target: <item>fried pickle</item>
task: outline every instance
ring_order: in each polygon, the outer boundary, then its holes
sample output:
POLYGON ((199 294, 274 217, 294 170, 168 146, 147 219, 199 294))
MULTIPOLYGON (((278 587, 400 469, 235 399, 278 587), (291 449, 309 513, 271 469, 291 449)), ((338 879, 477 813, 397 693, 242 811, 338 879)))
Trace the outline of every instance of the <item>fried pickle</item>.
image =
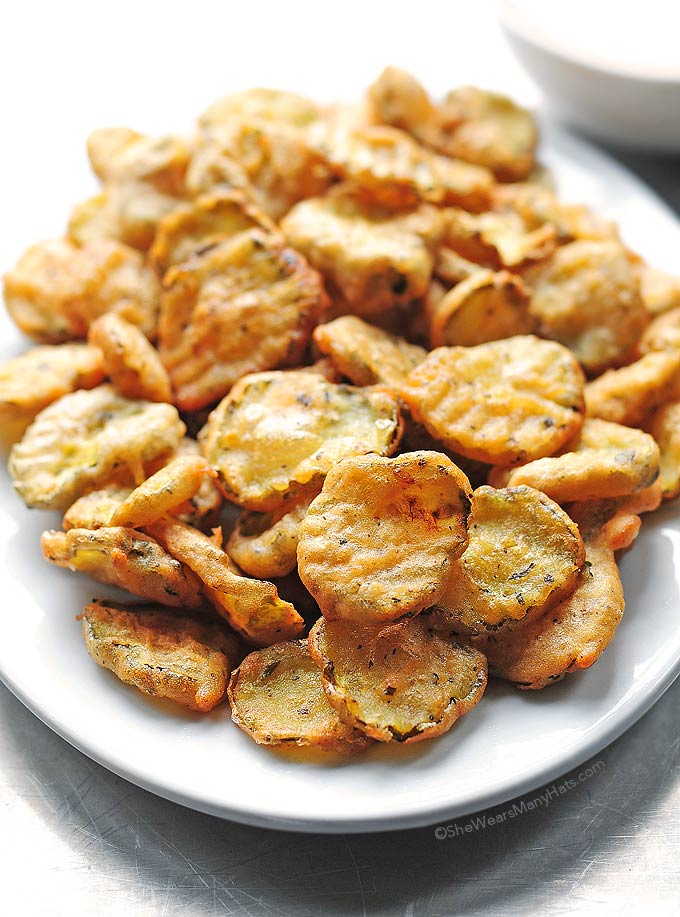
POLYGON ((649 352, 636 361, 619 369, 609 370, 586 385, 585 389, 586 415, 633 427, 640 425, 648 414, 666 401, 680 397, 680 350, 669 352, 649 352))
POLYGON ((172 393, 168 376, 157 351, 138 328, 114 313, 106 313, 95 320, 90 326, 88 333, 88 342, 101 351, 107 375, 122 395, 128 398, 148 400, 154 402, 172 402, 172 393))
POLYGON ((667 500, 675 498, 680 492, 680 402, 674 401, 659 408, 647 419, 644 426, 648 433, 652 435, 658 446, 660 454, 660 476, 663 492, 663 498, 667 500))

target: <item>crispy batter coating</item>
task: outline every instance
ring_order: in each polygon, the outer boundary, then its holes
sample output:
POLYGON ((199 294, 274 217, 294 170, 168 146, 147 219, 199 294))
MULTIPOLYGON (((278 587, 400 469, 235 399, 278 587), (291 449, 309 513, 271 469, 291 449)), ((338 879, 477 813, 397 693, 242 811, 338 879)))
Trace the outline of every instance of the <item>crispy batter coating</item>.
POLYGON ((529 311, 529 296, 525 286, 519 277, 506 271, 496 272, 481 270, 457 284, 444 296, 435 309, 430 328, 430 339, 433 347, 451 345, 472 346, 494 340, 530 333, 533 329, 533 320, 529 311))
POLYGON ((649 312, 655 315, 680 307, 680 278, 646 265, 640 265, 640 288, 643 301, 649 312))
POLYGON ((225 698, 229 674, 238 656, 238 638, 217 622, 172 613, 154 606, 118 607, 110 604, 93 603, 86 605, 81 616, 83 636, 89 653, 99 665, 111 671, 122 681, 149 695, 167 698, 196 711, 208 712, 225 698))
POLYGON ((117 469, 128 466, 135 477, 142 464, 176 448, 186 430, 173 406, 126 399, 118 394, 112 386, 104 385, 88 391, 82 390, 66 395, 42 411, 10 453, 9 468, 16 490, 28 506, 49 509, 65 509, 86 492, 108 482, 117 469))
POLYGON ((199 126, 206 133, 223 130, 235 122, 258 120, 276 122, 302 127, 312 122, 320 116, 320 109, 316 103, 298 94, 268 88, 255 88, 223 96, 212 104, 199 118, 199 126))
POLYGON ((478 703, 486 689, 486 661, 483 655, 471 647, 441 639, 428 625, 426 614, 413 619, 380 628, 358 626, 355 622, 319 620, 309 634, 310 653, 321 669, 324 688, 330 701, 344 720, 378 741, 411 743, 443 734, 462 716, 478 703))
POLYGON ((208 136, 199 140, 193 153, 186 176, 186 186, 188 194, 193 197, 219 195, 223 193, 235 192, 243 195, 255 205, 259 193, 251 184, 244 167, 225 151, 218 137, 208 136))
POLYGON ((527 485, 540 490, 559 503, 624 496, 652 485, 659 473, 659 449, 651 436, 639 430, 595 418, 586 418, 578 436, 567 444, 557 456, 538 459, 516 468, 494 468, 489 475, 489 484, 496 487, 527 485))
POLYGON ((101 353, 97 348, 78 343, 36 347, 23 354, 0 365, 0 426, 5 434, 11 428, 13 440, 18 438, 39 412, 64 395, 79 389, 90 389, 102 383, 106 375, 101 353))
POLYGON ((298 637, 303 630, 304 622, 293 605, 280 599, 276 588, 272 583, 249 579, 236 573, 229 557, 209 537, 185 524, 166 518, 157 520, 147 528, 178 560, 190 567, 199 578, 207 597, 221 616, 250 643, 262 646, 298 637))
POLYGON ((193 573, 172 556, 154 539, 131 528, 106 526, 93 530, 73 528, 66 532, 45 531, 40 539, 44 558, 62 568, 85 573, 98 581, 122 588, 144 599, 176 607, 195 608, 201 604, 200 583, 193 573))
POLYGON ((476 273, 485 270, 480 265, 465 258, 452 249, 442 245, 435 251, 435 262, 433 270, 435 276, 448 286, 441 288, 442 297, 432 296, 433 288, 437 284, 436 280, 431 283, 425 298, 425 309, 429 314, 434 311, 430 306, 435 305, 443 296, 447 289, 471 277, 476 273))
POLYGON ((372 123, 389 125, 407 132, 419 140, 423 135, 424 127, 430 124, 436 116, 436 110, 423 86, 408 72, 394 66, 387 66, 367 91, 367 99, 368 115, 372 123))
POLYGON ((201 195, 195 200, 172 211, 161 220, 149 256, 160 274, 164 274, 167 269, 188 259, 192 254, 208 249, 225 238, 250 229, 256 228, 273 233, 277 231, 275 224, 254 204, 238 191, 223 191, 219 193, 201 195))
POLYGON ((628 366, 606 372, 585 386, 586 415, 629 426, 639 426, 649 413, 666 401, 680 396, 680 350, 672 352, 650 352, 628 366))
POLYGON ((87 151, 93 170, 103 182, 123 182, 133 180, 148 182, 164 193, 180 197, 184 191, 184 179, 190 155, 190 145, 182 138, 175 136, 149 137, 126 128, 102 128, 91 133, 87 142, 87 151))
POLYGON ((371 452, 390 455, 395 451, 401 438, 402 424, 396 397, 387 389, 379 387, 363 389, 329 383, 320 375, 306 371, 256 373, 242 378, 212 413, 198 437, 206 458, 218 470, 220 483, 227 498, 247 509, 266 512, 277 509, 303 492, 319 485, 329 470, 342 459, 371 452))
POLYGON ((300 536, 301 525, 311 502, 318 494, 318 487, 309 494, 305 495, 291 505, 287 503, 278 510, 270 513, 242 512, 228 541, 226 551, 234 562, 247 574, 262 579, 285 576, 293 571, 297 565, 297 549, 300 536))
POLYGON ((511 630, 473 638, 474 645, 484 653, 488 660, 490 674, 508 681, 520 689, 540 689, 560 680, 568 673, 594 665, 611 641, 624 612, 623 590, 613 551, 606 547, 586 543, 586 565, 572 594, 538 618, 526 619, 511 630))
POLYGON ((465 474, 442 453, 423 451, 403 454, 392 459, 374 455, 349 458, 329 470, 320 495, 312 502, 301 524, 298 548, 298 573, 326 617, 374 625, 395 621, 414 614, 436 603, 443 593, 451 565, 464 548, 467 538, 466 523, 470 505, 471 486, 465 474))
POLYGON ((85 337, 90 323, 103 312, 113 312, 137 326, 148 336, 153 335, 156 324, 159 292, 156 277, 144 264, 139 253, 111 239, 89 243, 80 248, 65 240, 58 240, 40 243, 29 248, 17 265, 4 276, 4 294, 9 313, 21 330, 39 340, 54 343, 85 337))
POLYGON ((568 505, 567 512, 576 523, 585 541, 617 551, 628 549, 637 537, 641 523, 640 514, 656 510, 662 501, 663 487, 660 477, 651 485, 629 496, 591 501, 584 501, 568 505))
POLYGON ((371 742, 362 732, 344 723, 329 702, 322 686, 319 668, 310 657, 306 639, 276 644, 249 654, 232 674, 229 684, 229 696, 232 720, 258 744, 274 746, 279 745, 312 746, 326 751, 353 754, 365 750, 371 742))
POLYGON ((530 615, 535 616, 550 604, 572 592, 585 559, 585 549, 577 526, 557 504, 540 492, 525 486, 497 490, 484 485, 474 492, 468 527, 469 541, 463 553, 453 562, 443 595, 436 604, 454 626, 457 621, 473 633, 510 627, 530 615))
POLYGON ((554 227, 548 223, 529 230, 522 218, 515 212, 489 212, 474 214, 452 207, 446 213, 445 244, 467 261, 497 270, 504 267, 518 269, 543 260, 555 250, 557 243, 557 235, 554 227))
POLYGON ((107 375, 124 397, 157 402, 172 402, 172 392, 169 378, 156 350, 145 336, 137 327, 114 313, 106 313, 95 320, 90 326, 88 333, 88 341, 102 353, 107 375))
POLYGON ((74 502, 68 509, 64 515, 62 525, 65 531, 75 528, 92 530, 110 526, 113 515, 116 510, 132 491, 131 487, 109 484, 102 488, 85 494, 74 502))
POLYGON ((198 492, 205 478, 215 474, 201 455, 179 454, 166 465, 143 482, 123 500, 111 516, 111 524, 138 528, 153 522, 165 513, 170 513, 190 499, 198 492))
POLYGON ((165 276, 159 330, 159 343, 162 360, 170 376, 178 405, 182 410, 196 410, 216 402, 227 393, 235 382, 247 373, 295 364, 300 361, 313 329, 328 304, 321 277, 300 255, 277 239, 258 230, 251 230, 224 241, 168 272, 165 276))
POLYGON ((394 218, 385 211, 376 211, 346 194, 336 195, 306 200, 294 206, 281 223, 281 228, 289 242, 309 259, 310 263, 322 273, 329 286, 329 293, 339 292, 347 306, 346 310, 367 318, 379 316, 394 308, 408 304, 426 294, 434 260, 428 246, 414 226, 394 218))
POLYGON ((553 453, 578 432, 582 422, 583 400, 583 375, 574 357, 561 345, 529 336, 517 336, 472 347, 440 347, 435 350, 410 374, 400 393, 409 406, 415 420, 423 424, 428 432, 448 448, 469 458, 492 464, 516 464, 553 453))
POLYGON ((638 349, 642 354, 657 351, 666 351, 675 352, 680 351, 680 306, 662 313, 654 317, 643 333, 638 343, 638 349))
POLYGON ((582 205, 568 204, 558 199, 554 191, 533 182, 528 181, 516 183, 496 185, 493 190, 493 209, 498 212, 508 214, 519 214, 528 230, 538 229, 547 224, 553 227, 560 244, 578 239, 620 241, 617 228, 614 224, 593 213, 590 209, 582 205))
POLYGON ((646 420, 645 428, 654 438, 659 448, 660 454, 660 476, 663 492, 663 498, 667 500, 675 498, 680 492, 680 402, 674 401, 659 408, 646 420))
POLYGON ((533 289, 531 308, 543 336, 559 341, 571 348, 588 373, 597 373, 623 360, 637 342, 650 318, 640 295, 638 276, 624 248, 615 241, 583 241, 571 242, 559 248, 546 264, 529 273, 528 279, 533 289))
POLYGON ((426 351, 422 348, 365 322, 357 316, 341 316, 329 323, 317 326, 313 335, 314 341, 322 353, 329 357, 340 373, 354 384, 360 386, 384 384, 388 386, 401 385, 406 377, 426 356, 426 351))

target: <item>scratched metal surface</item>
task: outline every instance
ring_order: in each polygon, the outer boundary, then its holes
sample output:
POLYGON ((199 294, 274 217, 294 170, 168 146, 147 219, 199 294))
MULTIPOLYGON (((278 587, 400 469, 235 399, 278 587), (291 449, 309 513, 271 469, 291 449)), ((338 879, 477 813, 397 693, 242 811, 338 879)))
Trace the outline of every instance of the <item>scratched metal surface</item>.
MULTIPOLYGON (((150 917, 163 914, 214 915, 433 915, 484 915, 490 917, 526 917, 530 915, 680 914, 680 680, 633 729, 585 766, 515 803, 454 824, 391 834, 338 837, 285 834, 226 823, 154 797, 106 771, 69 746, 30 714, 4 687, 0 687, 0 912, 17 917, 80 917, 84 915, 150 917)), ((680 161, 654 161, 618 153, 619 157, 680 211, 680 161)))

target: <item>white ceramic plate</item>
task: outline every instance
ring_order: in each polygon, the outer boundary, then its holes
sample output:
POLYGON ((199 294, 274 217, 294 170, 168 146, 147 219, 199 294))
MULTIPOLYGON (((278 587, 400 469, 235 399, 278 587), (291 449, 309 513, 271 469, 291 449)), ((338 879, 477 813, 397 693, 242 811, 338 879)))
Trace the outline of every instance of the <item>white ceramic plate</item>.
MULTIPOLYGON (((59 525, 57 516, 24 509, 3 471, 0 483, 0 561, 3 593, 0 677, 33 712, 70 743, 112 771, 157 794, 202 811, 255 825, 308 831, 341 832, 404 828, 457 817, 507 800, 542 785, 594 755, 636 721, 672 682, 680 669, 680 511, 672 505, 645 522, 640 539, 621 563, 628 609, 613 644, 594 668, 538 693, 521 693, 502 685, 492 685, 484 701, 443 738, 409 747, 374 746, 366 755, 344 763, 304 760, 258 747, 230 723, 224 705, 206 717, 180 712, 170 705, 147 698, 95 665, 86 653, 75 617, 85 601, 108 591, 87 579, 48 566, 40 557, 39 534, 45 528, 59 525)), ((564 198, 586 201, 621 223, 627 242, 661 267, 672 269, 680 243, 680 227, 666 207, 632 176, 587 145, 550 128, 542 157, 555 170, 564 198)), ((6 356, 20 348, 19 336, 5 323, 0 329, 6 356)))

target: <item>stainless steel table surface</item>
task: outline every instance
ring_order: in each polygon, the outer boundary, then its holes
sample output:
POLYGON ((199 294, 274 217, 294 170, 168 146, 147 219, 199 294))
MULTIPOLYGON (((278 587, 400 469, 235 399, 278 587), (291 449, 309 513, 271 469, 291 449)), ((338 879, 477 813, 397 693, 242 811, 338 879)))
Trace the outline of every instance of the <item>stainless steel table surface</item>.
MULTIPOLYGON (((191 811, 158 798, 109 773, 58 738, 0 685, 0 914, 76 917, 87 915, 147 917, 164 914, 287 915, 488 915, 492 917, 589 914, 648 915, 680 914, 680 684, 679 680, 637 725, 585 766, 555 782, 574 778, 575 788, 561 795, 545 787, 547 804, 531 805, 538 792, 516 801, 521 814, 502 823, 463 829, 470 819, 462 819, 455 825, 377 835, 331 836, 298 835, 239 826, 191 811)), ((616 154, 680 211, 680 162, 616 154)))

